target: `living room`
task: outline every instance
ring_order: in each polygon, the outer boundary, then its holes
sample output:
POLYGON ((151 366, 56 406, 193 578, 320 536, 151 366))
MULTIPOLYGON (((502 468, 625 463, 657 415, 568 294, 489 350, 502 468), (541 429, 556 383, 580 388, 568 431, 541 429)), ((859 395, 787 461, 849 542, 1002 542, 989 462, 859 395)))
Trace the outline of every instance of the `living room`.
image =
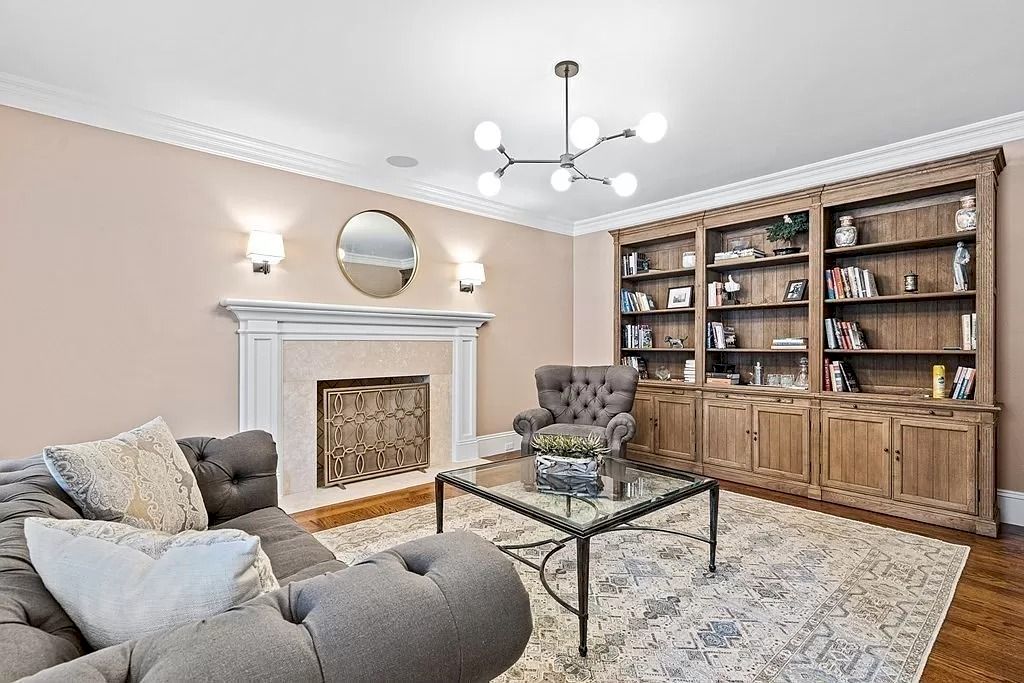
POLYGON ((1024 315, 1015 302, 1024 200, 1024 91, 1018 87, 1024 8, 1007 2, 957 3, 610 3, 312 3, 0 3, 0 276, 7 315, 0 457, 0 680, 7 680, 728 681, 1023 680, 1024 547, 1024 394, 1014 356, 1024 315))

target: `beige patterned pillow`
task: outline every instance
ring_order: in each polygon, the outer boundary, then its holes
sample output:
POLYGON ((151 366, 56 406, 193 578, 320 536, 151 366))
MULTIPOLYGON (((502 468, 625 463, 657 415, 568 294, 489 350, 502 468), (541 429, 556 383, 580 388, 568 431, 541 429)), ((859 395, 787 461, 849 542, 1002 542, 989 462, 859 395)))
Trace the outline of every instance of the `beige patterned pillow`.
POLYGON ((188 531, 173 535, 112 522, 28 518, 24 527, 30 558, 43 583, 94 648, 101 648, 213 616, 279 586, 258 538, 236 529, 188 531))
POLYGON ((198 484, 185 457, 163 419, 159 417, 144 425, 109 439, 72 445, 52 446, 44 449, 43 457, 49 471, 59 485, 74 501, 87 519, 120 522, 139 528, 175 533, 187 530, 205 530, 208 525, 208 517, 198 484))

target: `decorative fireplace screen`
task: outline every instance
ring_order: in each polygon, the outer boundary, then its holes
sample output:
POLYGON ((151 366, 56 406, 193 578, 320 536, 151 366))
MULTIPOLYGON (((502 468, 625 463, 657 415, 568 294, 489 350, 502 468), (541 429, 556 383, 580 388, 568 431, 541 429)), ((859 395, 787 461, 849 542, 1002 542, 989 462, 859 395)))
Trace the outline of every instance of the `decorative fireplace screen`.
POLYGON ((318 455, 319 485, 324 486, 337 485, 412 470, 425 470, 429 465, 429 381, 424 377, 414 378, 403 377, 378 379, 321 381, 317 383, 318 401, 318 455))

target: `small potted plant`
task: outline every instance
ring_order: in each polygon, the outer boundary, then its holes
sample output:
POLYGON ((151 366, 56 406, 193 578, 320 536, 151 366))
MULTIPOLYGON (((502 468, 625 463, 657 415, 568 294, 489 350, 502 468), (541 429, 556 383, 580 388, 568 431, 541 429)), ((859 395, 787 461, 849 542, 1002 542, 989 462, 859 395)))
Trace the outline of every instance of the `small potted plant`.
POLYGON ((601 460, 610 451, 601 438, 595 435, 584 436, 552 435, 539 434, 534 437, 532 442, 538 474, 570 478, 571 477, 597 478, 601 460))
POLYGON ((781 243, 782 246, 773 249, 774 255, 782 255, 799 253, 801 248, 793 244, 793 240, 801 233, 807 232, 809 228, 809 212, 784 215, 780 221, 769 226, 766 231, 767 240, 773 243, 781 243))

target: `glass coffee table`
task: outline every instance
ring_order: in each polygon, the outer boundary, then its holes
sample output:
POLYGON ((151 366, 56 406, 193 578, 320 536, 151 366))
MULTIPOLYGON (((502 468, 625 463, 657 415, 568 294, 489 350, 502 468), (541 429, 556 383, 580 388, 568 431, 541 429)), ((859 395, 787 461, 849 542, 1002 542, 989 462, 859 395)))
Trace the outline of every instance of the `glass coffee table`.
POLYGON ((599 534, 623 531, 655 531, 686 537, 709 545, 709 571, 715 572, 719 486, 715 479, 614 458, 604 458, 598 481, 567 480, 538 476, 534 456, 528 456, 443 472, 436 475, 435 488, 437 533, 443 532, 444 512, 444 484, 449 485, 509 509, 552 528, 565 535, 524 544, 496 546, 503 552, 538 571, 543 588, 563 607, 579 618, 579 653, 585 657, 587 653, 590 539, 599 534), (710 497, 710 533, 708 537, 680 530, 637 525, 632 522, 653 512, 706 491, 710 497), (545 568, 551 557, 575 539, 577 553, 577 602, 575 606, 557 594, 549 585, 545 575, 545 568), (517 550, 552 545, 538 564, 520 555, 517 550))

